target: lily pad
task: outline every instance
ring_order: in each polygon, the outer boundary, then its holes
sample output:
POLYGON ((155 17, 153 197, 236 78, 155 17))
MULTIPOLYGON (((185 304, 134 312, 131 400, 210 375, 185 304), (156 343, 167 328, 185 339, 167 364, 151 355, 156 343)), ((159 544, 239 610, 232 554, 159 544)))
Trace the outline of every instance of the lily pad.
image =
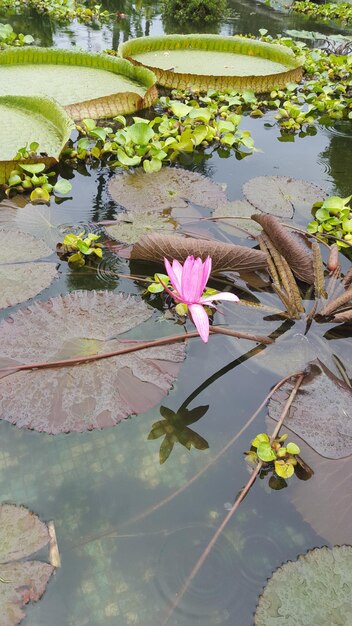
MULTIPOLYGON (((184 345, 171 344, 163 347, 149 349, 75 366, 20 372, 2 378, 0 382, 0 418, 22 427, 52 433, 75 431, 83 431, 112 426, 130 415, 144 412, 157 404, 170 389, 185 355, 184 345)), ((35 303, 26 309, 18 311, 0 324, 0 334, 1 356, 14 364, 51 361, 110 352, 135 343, 133 339, 124 340, 116 337, 147 321, 152 315, 154 310, 136 297, 108 292, 83 291, 53 298, 48 301, 35 303)))
MULTIPOLYGON (((289 413, 284 424, 305 441, 322 456, 332 459, 342 458, 352 454, 352 389, 343 381, 337 378, 321 361, 318 360, 310 365, 309 371, 305 377, 290 408, 289 413)), ((292 389, 292 385, 287 383, 272 396, 269 405, 269 416, 278 422, 285 403, 292 389)))
POLYGON ((11 171, 18 165, 18 161, 14 161, 14 157, 19 149, 34 142, 39 144, 38 151, 44 155, 27 159, 25 163, 35 163, 42 162, 48 166, 58 161, 61 152, 69 138, 74 127, 73 122, 64 109, 56 102, 47 98, 40 97, 10 96, 0 96, 0 113, 1 117, 0 136, 0 185, 6 181, 11 171))
POLYGON ((138 213, 129 212, 118 214, 115 224, 111 224, 105 227, 108 237, 119 242, 130 244, 134 243, 143 235, 150 232, 169 231, 173 231, 176 227, 176 223, 171 221, 170 219, 157 213, 146 212, 138 213))
POLYGON ((32 561, 24 560, 47 544, 50 538, 46 525, 35 515, 23 507, 5 504, 0 506, 0 571, 1 579, 0 586, 1 626, 17 626, 25 616, 21 607, 31 601, 38 601, 43 594, 49 579, 53 572, 53 567, 47 563, 40 561, 32 561))
MULTIPOLYGON (((11 200, 7 199, 0 203, 0 227, 4 230, 19 230, 35 237, 39 237, 49 246, 54 250, 57 243, 63 239, 62 233, 58 227, 61 223, 62 219, 61 220, 56 216, 52 206, 27 203, 23 206, 19 207, 11 200)), ((19 196, 16 196, 16 201, 19 196)))
POLYGON ((260 176, 251 179, 243 185, 243 193, 246 199, 257 209, 262 212, 270 214, 280 218, 293 218, 295 211, 306 217, 310 214, 312 207, 315 202, 321 201, 328 195, 321 188, 311 183, 306 181, 285 176, 260 176))
POLYGON ((157 99, 154 74, 145 68, 139 68, 122 59, 102 54, 45 48, 12 48, 2 52, 0 60, 0 95, 20 95, 31 96, 41 94, 53 98, 64 107, 70 116, 76 120, 87 118, 100 119, 133 112, 149 106, 157 99))
POLYGON ((234 218, 229 220, 223 219, 216 222, 220 229, 234 236, 241 237, 254 237, 260 233, 262 228, 250 218, 256 212, 252 204, 251 204, 245 200, 236 200, 228 203, 212 212, 213 217, 229 217, 234 218), (244 219, 233 219, 237 216, 244 219))
POLYGON ((211 88, 220 90, 233 89, 252 89, 258 93, 269 91, 274 87, 283 87, 289 82, 299 82, 302 75, 302 59, 295 56, 288 48, 238 36, 227 37, 215 35, 196 35, 175 35, 130 39, 119 46, 119 54, 139 65, 143 65, 152 69, 161 85, 171 88, 185 89, 190 88, 204 90, 211 88))
POLYGON ((259 600, 255 615, 255 626, 273 626, 280 623, 286 626, 311 626, 315 624, 322 626, 330 626, 334 624, 349 625, 351 612, 352 574, 352 546, 335 546, 331 549, 324 547, 315 549, 300 557, 294 562, 288 562, 276 570, 267 584, 259 600))
POLYGON ((213 273, 229 271, 245 271, 247 272, 266 268, 266 255, 260 251, 241 246, 216 241, 182 237, 177 235, 164 235, 156 233, 152 235, 146 235, 139 240, 133 247, 131 254, 131 259, 140 260, 159 263, 163 263, 164 257, 171 259, 176 259, 183 263, 189 255, 202 258, 203 262, 209 255, 212 259, 212 269, 213 273))
POLYGON ((190 203, 208 207, 214 210, 227 202, 226 194, 220 185, 197 173, 179 168, 172 168, 166 167, 157 172, 149 174, 140 169, 131 174, 120 173, 114 176, 110 181, 109 190, 113 199, 131 213, 154 211, 152 212, 183 208, 187 208, 190 203))
POLYGON ((0 230, 0 284, 2 285, 0 295, 0 308, 5 308, 17 304, 35 296, 50 285, 57 273, 56 264, 48 262, 36 262, 36 260, 49 256, 52 252, 43 241, 36 239, 25 233, 13 231, 0 230))

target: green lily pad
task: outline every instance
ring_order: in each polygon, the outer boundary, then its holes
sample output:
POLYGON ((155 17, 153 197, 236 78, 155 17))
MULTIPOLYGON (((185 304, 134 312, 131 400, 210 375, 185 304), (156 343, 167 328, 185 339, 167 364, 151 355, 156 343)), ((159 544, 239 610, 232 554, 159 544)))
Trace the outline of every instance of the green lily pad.
POLYGON ((302 58, 298 58, 287 48, 237 36, 227 37, 215 35, 166 35, 157 37, 144 37, 129 40, 120 45, 119 52, 121 56, 152 69, 161 85, 172 88, 185 89, 189 88, 205 90, 211 88, 222 90, 231 89, 252 89, 258 93, 268 91, 275 86, 282 87, 289 82, 299 82, 302 75, 302 58))
POLYGON ((145 234, 157 231, 173 231, 176 227, 176 223, 171 221, 170 219, 157 213, 135 213, 130 212, 118 214, 115 224, 111 224, 105 227, 108 237, 122 243, 133 244, 145 234))
POLYGON ((75 51, 44 48, 13 48, 2 52, 0 59, 0 95, 21 95, 32 96, 39 93, 57 100, 75 120, 86 118, 100 119, 133 112, 151 105, 156 99, 155 76, 148 69, 135 67, 126 61, 112 56, 75 51))
POLYGON ((189 203, 205 206, 214 210, 226 203, 227 199, 223 188, 212 180, 197 173, 179 168, 166 167, 157 172, 150 174, 141 169, 131 174, 119 173, 112 178, 109 185, 109 190, 113 199, 131 213, 135 213, 152 211, 152 212, 176 209, 187 209, 189 203))
POLYGON ((44 242, 21 232, 0 230, 0 282, 1 286, 0 297, 0 308, 5 308, 17 304, 35 296, 50 285, 57 274, 56 263, 48 262, 38 262, 38 259, 49 256, 52 252, 44 242))
POLYGON ((19 162, 13 160, 18 150, 35 142, 39 143, 38 152, 45 155, 31 158, 23 162, 39 168, 42 164, 51 165, 58 161, 61 152, 69 138, 74 126, 72 121, 64 109, 57 103, 50 99, 41 97, 11 96, 0 96, 0 113, 1 117, 0 134, 0 184, 4 183, 12 170, 17 168, 19 162))
POLYGON ((40 599, 54 570, 52 566, 47 563, 37 560, 26 560, 30 556, 49 543, 49 534, 46 525, 35 515, 23 507, 8 504, 0 505, 0 572, 1 576, 0 587, 1 626, 17 626, 25 616, 22 607, 29 602, 34 602, 40 599))
POLYGON ((275 571, 264 589, 257 606, 254 622, 255 626, 274 626, 279 623, 288 626, 312 626, 317 623, 321 626, 330 626, 334 624, 349 625, 351 612, 352 572, 352 546, 335 546, 331 549, 324 547, 315 549, 300 557, 294 562, 286 563, 275 571))
MULTIPOLYGON (((75 366, 17 372, 2 378, 0 382, 0 417, 22 428, 28 428, 53 434, 61 432, 82 431, 111 427, 128 416, 144 412, 158 404, 171 388, 185 355, 185 346, 180 343, 151 348, 75 366)), ((18 363, 45 362, 112 352, 126 347, 126 341, 119 336, 151 318, 154 310, 137 297, 106 291, 77 291, 45 301, 36 302, 26 309, 20 310, 0 323, 0 359, 5 360, 10 367, 12 362, 15 370, 18 363)), ((134 345, 134 339, 129 336, 127 345, 134 345)))
POLYGON ((292 218, 296 210, 306 218, 309 215, 313 205, 316 202, 324 200, 327 194, 319 187, 310 182, 285 176, 261 176, 250 179, 243 186, 243 193, 247 201, 250 203, 259 211, 273 215, 280 218, 292 218))

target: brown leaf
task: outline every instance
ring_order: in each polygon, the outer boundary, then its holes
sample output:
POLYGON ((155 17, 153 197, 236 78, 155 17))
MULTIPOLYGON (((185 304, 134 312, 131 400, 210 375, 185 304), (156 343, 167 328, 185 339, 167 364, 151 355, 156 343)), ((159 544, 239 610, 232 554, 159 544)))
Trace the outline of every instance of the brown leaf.
MULTIPOLYGON (((159 403, 172 386, 185 355, 184 346, 173 344, 118 356, 110 358, 108 365, 104 360, 68 367, 18 372, 0 379, 0 418, 22 427, 52 433, 88 430, 112 426, 127 416, 144 412, 159 403)), ((56 297, 46 302, 37 302, 26 309, 17 311, 12 317, 0 323, 0 337, 1 353, 10 364, 21 358, 22 363, 43 362, 110 352, 127 345, 117 337, 152 317, 153 310, 137 297, 107 292, 82 292, 56 297)), ((136 342, 131 339, 128 346, 136 342)))
POLYGON ((213 273, 229 271, 251 271, 266 268, 266 255, 260 251, 246 247, 214 241, 181 237, 177 235, 168 235, 154 234, 144 236, 132 247, 131 259, 162 263, 165 256, 170 260, 176 259, 181 262, 184 262, 188 255, 192 255, 195 257, 200 257, 204 261, 208 255, 212 258, 213 264, 212 268, 213 273))
POLYGON ((287 231, 279 222, 276 218, 270 215, 261 215, 255 214, 251 218, 259 223, 270 238, 275 247, 281 255, 285 258, 294 274, 303 281, 309 284, 314 284, 314 278, 313 259, 311 251, 309 247, 303 243, 303 239, 297 237, 292 233, 287 231))
MULTIPOLYGON (((352 389, 346 383, 335 376, 318 358, 315 362, 311 363, 308 371, 292 404, 284 424, 304 440, 322 456, 333 459, 342 458, 352 454, 352 417, 351 413, 352 401, 352 389)), ((288 383, 278 390, 272 397, 269 403, 269 416, 278 421, 285 403, 292 389, 292 385, 288 383)))

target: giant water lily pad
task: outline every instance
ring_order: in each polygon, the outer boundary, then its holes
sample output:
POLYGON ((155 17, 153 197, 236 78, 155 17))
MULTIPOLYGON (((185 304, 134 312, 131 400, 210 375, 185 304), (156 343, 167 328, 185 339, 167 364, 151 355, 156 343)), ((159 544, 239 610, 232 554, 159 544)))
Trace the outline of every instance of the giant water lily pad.
POLYGON ((319 187, 309 182, 300 179, 296 179, 286 176, 260 176, 248 180, 243 186, 243 193, 246 199, 259 211, 273 215, 279 218, 292 218, 296 211, 306 218, 310 213, 314 202, 323 201, 327 194, 319 187))
POLYGON ((0 114, 1 118, 0 133, 0 184, 3 184, 18 163, 13 160, 18 150, 34 142, 39 144, 38 152, 46 156, 40 156, 29 159, 25 162, 42 162, 49 166, 58 160, 61 152, 69 138, 74 126, 73 122, 64 109, 56 102, 47 98, 19 96, 0 96, 0 114))
MULTIPOLYGON (((185 356, 184 345, 171 344, 163 347, 149 349, 75 366, 15 373, 0 379, 0 417, 19 426, 52 433, 75 431, 83 431, 111 426, 130 415, 144 412, 157 404, 170 389, 185 356)), ((54 298, 46 302, 38 302, 23 310, 18 311, 0 324, 0 355, 9 365, 18 363, 47 362, 114 351, 135 343, 131 338, 127 342, 117 337, 146 321, 153 315, 153 309, 135 297, 107 292, 85 292, 81 291, 54 298)))
POLYGON ((214 209, 226 203, 226 194, 221 186, 198 173, 178 168, 172 168, 166 167, 157 172, 149 174, 140 169, 131 174, 119 173, 112 178, 109 185, 109 190, 113 199, 130 212, 134 213, 138 212, 159 211, 185 208, 191 203, 214 209))
POLYGON ((106 232, 109 237, 117 241, 129 244, 133 244, 143 235, 151 232, 160 231, 173 231, 176 227, 176 223, 172 221, 168 218, 159 214, 150 212, 136 213, 129 212, 127 213, 119 213, 116 219, 116 223, 106 226, 106 232))
POLYGON ((299 81, 302 75, 302 58, 297 58, 288 48, 237 36, 229 37, 214 35, 171 35, 155 37, 144 37, 129 40, 120 45, 119 54, 135 63, 152 69, 161 85, 172 88, 185 89, 189 88, 205 90, 212 88, 225 90, 230 88, 242 90, 250 88, 259 93, 268 91, 275 86, 283 87, 290 81, 299 81))
POLYGON ((56 264, 49 262, 38 262, 38 259, 49 256, 52 252, 44 242, 21 232, 0 230, 0 308, 12 306, 33 297, 49 286, 57 273, 56 264))
POLYGON ((285 626, 311 626, 315 625, 324 626, 341 625, 349 626, 351 614, 352 575, 352 546, 336 546, 331 549, 324 547, 315 549, 299 557, 297 561, 287 563, 276 570, 266 586, 260 598, 255 615, 255 626, 275 626, 281 624, 285 626))
POLYGON ((240 246, 217 241, 182 237, 177 235, 167 235, 156 233, 155 234, 143 236, 133 247, 131 254, 131 259, 140 260, 159 263, 163 263, 165 257, 170 260, 175 259, 183 263, 188 256, 200 257, 203 261, 209 256, 212 258, 212 272, 217 273, 229 271, 239 271, 248 272, 266 268, 266 255, 260 251, 240 246))
MULTIPOLYGON (((291 405, 285 424, 291 430, 303 439, 315 450, 324 457, 336 459, 352 455, 352 389, 346 383, 335 376, 324 364, 317 359, 316 363, 312 363, 291 405)), ((290 382, 285 384, 272 397, 269 404, 269 416, 278 421, 292 389, 290 382)))
POLYGON ((106 55, 75 51, 43 48, 16 48, 3 51, 0 60, 0 95, 23 95, 30 96, 39 94, 53 98, 62 105, 73 119, 77 120, 87 117, 97 119, 109 117, 122 113, 131 113, 151 105, 157 97, 154 75, 148 69, 136 67, 124 60, 106 55))
POLYGON ((46 525, 35 515, 23 507, 5 504, 0 506, 0 612, 0 620, 1 626, 17 626, 25 616, 22 607, 29 602, 39 600, 44 592, 49 579, 53 572, 53 567, 45 562, 26 559, 43 547, 49 542, 49 534, 46 525))

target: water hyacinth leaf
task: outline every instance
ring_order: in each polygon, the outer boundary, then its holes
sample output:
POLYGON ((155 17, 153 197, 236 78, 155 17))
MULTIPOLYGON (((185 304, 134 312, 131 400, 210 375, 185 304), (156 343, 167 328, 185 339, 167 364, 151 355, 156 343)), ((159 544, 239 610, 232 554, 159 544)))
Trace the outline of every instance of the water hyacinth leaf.
POLYGON ((122 113, 131 113, 152 105, 157 97, 154 74, 145 68, 136 67, 122 59, 106 55, 72 50, 64 50, 45 48, 13 48, 2 51, 0 62, 0 95, 31 96, 38 94, 38 84, 42 94, 57 101, 73 119, 78 120, 85 118, 99 119, 112 117, 122 113))
POLYGON ((177 224, 166 217, 156 213, 134 213, 128 212, 118 214, 115 224, 108 225, 105 228, 108 237, 119 242, 130 244, 136 243, 140 237, 149 232, 164 231, 174 231, 177 224))
POLYGON ((0 230, 0 284, 2 285, 0 293, 0 309, 12 306, 33 297, 49 286, 57 274, 56 264, 48 262, 35 262, 41 258, 50 255, 52 251, 47 247, 46 243, 21 232, 0 230))
MULTIPOLYGON (((292 404, 284 424, 305 441, 322 456, 332 459, 342 458, 352 454, 352 417, 351 413, 352 401, 352 389, 343 381, 339 379, 321 362, 318 360, 311 364, 308 371, 292 404)), ((269 416, 278 421, 284 405, 292 388, 290 384, 286 382, 272 397, 269 403, 269 416)))
POLYGON ((317 548, 299 557, 296 561, 286 563, 276 570, 266 585, 259 599, 254 622, 255 626, 273 626, 280 623, 286 626, 310 626, 317 624, 328 626, 335 624, 349 624, 351 612, 352 568, 352 546, 340 546, 317 548))
POLYGON ((243 238, 246 237, 254 237, 261 232, 261 227, 251 219, 251 217, 255 211, 254 207, 247 200, 236 200, 227 203, 213 212, 212 216, 217 218, 224 217, 232 217, 228 220, 224 219, 216 222, 219 228, 231 235, 243 238), (232 219, 238 216, 245 219, 232 219))
POLYGON ((35 515, 23 507, 5 504, 0 506, 0 563, 1 577, 0 588, 1 626, 17 626, 25 616, 22 607, 29 602, 39 600, 43 594, 49 579, 55 569, 47 563, 41 561, 25 560, 47 544, 50 539, 47 526, 35 515))
MULTIPOLYGON (((131 414, 142 413, 159 403, 161 399, 170 389, 185 355, 184 345, 171 344, 158 348, 153 348, 76 366, 21 372, 2 378, 0 382, 0 418, 22 427, 52 433, 75 431, 83 431, 112 426, 131 414)), ((4 320, 0 325, 1 356, 11 360, 21 359, 23 363, 53 361, 114 351, 135 343, 132 339, 122 340, 117 337, 151 318, 154 310, 136 297, 108 292, 83 291, 57 297, 45 302, 38 302, 13 314, 9 320, 4 320)))
POLYGON ((48 98, 36 96, 27 97, 22 95, 13 96, 5 95, 0 95, 0 112, 1 116, 0 137, 0 184, 5 183, 10 174, 21 163, 22 169, 30 173, 39 173, 47 166, 55 164, 58 160, 62 150, 69 139, 74 126, 72 120, 63 108, 56 102, 48 98), (23 163, 14 160, 17 151, 24 147, 29 146, 35 140, 38 146, 38 156, 31 157, 23 163))
POLYGON ((268 91, 274 87, 284 87, 288 81, 298 82, 302 75, 302 58, 295 57, 291 51, 285 47, 235 36, 201 35, 173 35, 132 39, 120 45, 119 52, 121 56, 130 60, 134 63, 148 67, 155 73, 159 84, 170 88, 185 89, 190 88, 205 91, 211 88, 219 90, 236 89, 241 91, 252 90, 258 93, 268 91))
POLYGON ((208 207, 214 210, 222 205, 226 204, 227 198, 221 186, 200 174, 179 168, 166 167, 155 173, 146 173, 141 169, 131 174, 117 174, 110 180, 109 189, 112 198, 128 211, 132 213, 153 211, 153 212, 166 210, 187 208, 190 203, 208 207))
POLYGON ((212 258, 212 272, 216 273, 230 271, 252 271, 266 268, 266 255, 260 251, 232 244, 224 243, 212 240, 207 240, 188 238, 176 235, 165 235, 156 233, 151 235, 145 235, 133 246, 130 258, 136 260, 141 260, 163 264, 164 256, 170 260, 175 259, 183 263, 188 256, 200 257, 204 262, 208 255, 212 258))
POLYGON ((278 252, 284 257, 293 273, 301 280, 309 284, 314 284, 315 280, 315 276, 313 264, 313 257, 311 249, 308 244, 308 240, 295 234, 280 223, 274 216, 267 214, 258 214, 252 215, 252 219, 261 225, 264 231, 268 236, 278 252))
POLYGON ((280 218, 293 218, 295 211, 306 217, 307 213, 309 214, 314 203, 320 201, 324 200, 327 194, 319 187, 310 182, 285 176, 261 176, 250 179, 243 186, 243 193, 246 199, 259 211, 273 215, 280 218))
MULTIPOLYGON (((0 228, 6 230, 19 230, 39 238, 45 241, 47 245, 54 249, 58 241, 62 241, 62 234, 58 227, 61 222, 54 214, 52 207, 44 205, 36 205, 29 203, 24 206, 17 207, 13 201, 5 200, 0 203, 0 228)), ((16 196, 16 203, 20 197, 21 200, 23 196, 16 196)))

